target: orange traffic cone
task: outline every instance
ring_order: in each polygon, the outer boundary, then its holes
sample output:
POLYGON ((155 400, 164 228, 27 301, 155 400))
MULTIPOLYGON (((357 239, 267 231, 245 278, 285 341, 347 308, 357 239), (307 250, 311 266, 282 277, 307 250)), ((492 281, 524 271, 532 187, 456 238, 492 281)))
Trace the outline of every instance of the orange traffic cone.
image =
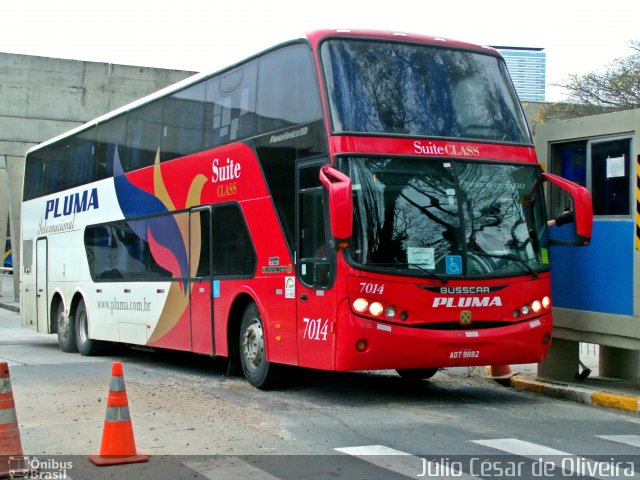
POLYGON ((24 460, 22 446, 15 408, 15 404, 11 386, 8 364, 2 361, 0 364, 0 477, 12 476, 17 473, 24 473, 29 471, 23 467, 24 460))
POLYGON ((107 404, 107 408, 103 431, 100 455, 90 455, 89 460, 99 466, 124 464, 148 461, 149 456, 137 454, 124 381, 122 363, 117 361, 112 364, 112 376, 107 404))
POLYGON ((490 378, 494 379, 499 383, 507 385, 510 384, 510 379, 514 376, 520 374, 520 371, 511 372, 512 371, 509 365, 491 365, 489 368, 489 374, 490 378))

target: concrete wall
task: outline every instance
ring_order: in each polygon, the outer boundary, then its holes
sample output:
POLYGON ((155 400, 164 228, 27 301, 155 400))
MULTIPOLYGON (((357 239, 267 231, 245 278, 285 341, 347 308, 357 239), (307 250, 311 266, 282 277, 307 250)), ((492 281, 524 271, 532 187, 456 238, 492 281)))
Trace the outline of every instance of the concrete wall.
POLYGON ((20 243, 19 239, 20 207, 25 152, 32 146, 62 133, 105 113, 190 76, 193 72, 149 68, 11 54, 0 53, 0 204, 0 229, 2 244, 8 217, 12 239, 16 302, 19 290, 20 243), (8 193, 5 198, 3 191, 8 193))

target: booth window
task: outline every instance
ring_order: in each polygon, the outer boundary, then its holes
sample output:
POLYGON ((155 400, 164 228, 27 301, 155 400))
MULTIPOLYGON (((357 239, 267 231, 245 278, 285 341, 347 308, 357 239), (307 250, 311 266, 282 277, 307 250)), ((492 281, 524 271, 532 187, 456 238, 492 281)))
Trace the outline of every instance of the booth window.
MULTIPOLYGON (((631 216, 631 181, 632 165, 630 161, 631 157, 631 139, 617 137, 557 143, 552 145, 551 153, 552 165, 552 172, 574 182, 587 187, 592 195, 594 216, 631 216)), ((564 207, 562 200, 557 198, 551 198, 552 216, 559 214, 564 207)))

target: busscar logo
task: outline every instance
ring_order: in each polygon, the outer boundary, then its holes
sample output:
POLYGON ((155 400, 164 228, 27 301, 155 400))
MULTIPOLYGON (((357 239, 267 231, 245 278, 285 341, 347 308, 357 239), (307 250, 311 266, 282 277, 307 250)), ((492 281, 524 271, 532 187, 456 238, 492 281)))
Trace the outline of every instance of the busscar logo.
POLYGON ((505 289, 507 285, 483 286, 442 286, 434 287, 418 285, 418 287, 433 293, 443 295, 469 295, 490 294, 505 289))

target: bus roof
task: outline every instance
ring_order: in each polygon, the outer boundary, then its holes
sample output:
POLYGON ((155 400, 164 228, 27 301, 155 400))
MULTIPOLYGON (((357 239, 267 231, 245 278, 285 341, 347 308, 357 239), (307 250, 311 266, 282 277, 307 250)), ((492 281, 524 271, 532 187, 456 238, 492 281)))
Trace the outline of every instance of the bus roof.
POLYGON ((307 35, 314 47, 327 38, 344 37, 364 38, 421 43, 433 45, 479 51, 500 56, 496 49, 492 47, 479 45, 441 37, 437 37, 420 34, 396 31, 363 30, 353 29, 336 29, 332 30, 327 29, 310 32, 307 35))
MULTIPOLYGON (((32 147, 27 151, 27 155, 34 151, 87 130, 108 120, 147 104, 155 100, 179 91, 207 78, 231 69, 263 54, 283 46, 304 41, 303 37, 295 40, 281 43, 231 65, 219 70, 199 73, 140 98, 86 122, 72 129, 32 147)), ((374 39, 423 43, 453 48, 459 48, 484 52, 498 56, 501 56, 494 48, 438 37, 410 33, 372 30, 340 29, 326 29, 309 32, 306 36, 314 49, 325 39, 334 38, 349 38, 374 39)))

